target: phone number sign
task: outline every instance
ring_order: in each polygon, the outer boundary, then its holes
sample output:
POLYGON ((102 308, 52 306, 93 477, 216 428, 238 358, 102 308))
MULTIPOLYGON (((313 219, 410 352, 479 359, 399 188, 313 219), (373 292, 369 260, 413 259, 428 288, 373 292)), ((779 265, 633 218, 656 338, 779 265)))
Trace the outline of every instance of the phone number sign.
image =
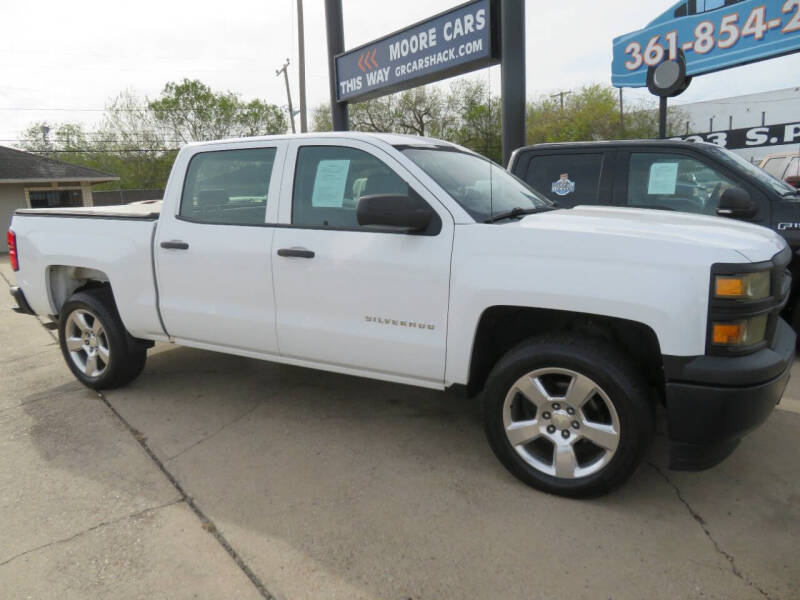
POLYGON ((775 145, 800 144, 800 122, 797 122, 723 131, 669 138, 675 140, 695 142, 706 142, 713 143, 728 149, 740 149, 760 147, 775 145))
POLYGON ((493 0, 478 0, 457 7, 404 29, 335 57, 337 92, 337 101, 355 101, 368 99, 464 73, 499 62, 499 53, 494 45, 499 39, 495 32, 497 25, 492 9, 493 0))
POLYGON ((643 29, 616 38, 613 43, 612 84, 617 87, 643 87, 647 85, 647 72, 665 60, 677 58, 680 53, 685 57, 687 76, 698 75, 771 58, 800 50, 800 0, 685 0, 673 6, 643 29))

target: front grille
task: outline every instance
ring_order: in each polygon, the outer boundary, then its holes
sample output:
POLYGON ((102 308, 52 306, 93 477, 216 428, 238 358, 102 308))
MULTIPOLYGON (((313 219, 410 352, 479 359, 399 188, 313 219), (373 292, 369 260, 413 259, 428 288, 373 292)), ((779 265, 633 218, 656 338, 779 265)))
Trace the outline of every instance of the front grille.
POLYGON ((711 272, 707 345, 707 355, 735 355, 748 354, 764 348, 773 346, 780 314, 788 300, 791 289, 791 275, 788 269, 792 256, 791 249, 787 246, 770 260, 761 263, 739 264, 716 264, 712 266, 711 272), (733 275, 766 270, 770 269, 770 296, 764 300, 746 301, 734 299, 719 299, 714 297, 714 283, 716 275, 733 275), (745 347, 726 347, 714 346, 711 342, 711 330, 713 322, 734 321, 759 316, 767 313, 768 319, 765 340, 757 344, 745 347))

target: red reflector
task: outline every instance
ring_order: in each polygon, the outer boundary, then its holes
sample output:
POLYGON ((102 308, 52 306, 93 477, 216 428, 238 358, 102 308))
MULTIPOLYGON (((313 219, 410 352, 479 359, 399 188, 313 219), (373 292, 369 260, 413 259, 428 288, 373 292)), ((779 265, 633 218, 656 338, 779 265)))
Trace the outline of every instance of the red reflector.
POLYGON ((9 251, 9 257, 10 265, 13 271, 19 271, 19 266, 18 257, 16 243, 16 235, 12 230, 8 230, 7 236, 7 240, 9 251))

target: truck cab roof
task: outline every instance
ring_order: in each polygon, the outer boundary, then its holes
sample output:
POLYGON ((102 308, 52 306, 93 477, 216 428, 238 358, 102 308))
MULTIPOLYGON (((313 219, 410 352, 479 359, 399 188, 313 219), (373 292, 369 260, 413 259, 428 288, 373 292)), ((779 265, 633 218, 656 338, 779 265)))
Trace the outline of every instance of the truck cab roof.
POLYGON ((706 142, 689 142, 678 140, 668 140, 639 139, 635 140, 620 140, 598 141, 568 142, 544 143, 526 146, 517 149, 514 153, 519 153, 530 150, 579 149, 614 148, 637 147, 648 146, 646 147, 697 148, 713 147, 716 145, 706 142))

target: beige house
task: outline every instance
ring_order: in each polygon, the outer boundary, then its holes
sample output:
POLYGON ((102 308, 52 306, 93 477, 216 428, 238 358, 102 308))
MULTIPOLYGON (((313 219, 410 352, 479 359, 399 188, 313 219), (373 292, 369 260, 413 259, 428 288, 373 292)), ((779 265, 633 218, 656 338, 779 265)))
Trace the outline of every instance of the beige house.
MULTIPOLYGON (((8 229, 14 210, 21 208, 35 208, 81 206, 93 206, 92 184, 117 181, 119 177, 93 169, 70 164, 11 148, 0 146, 0 226, 4 232, 8 229)), ((4 243, 0 247, 0 253, 8 253, 4 243)))

